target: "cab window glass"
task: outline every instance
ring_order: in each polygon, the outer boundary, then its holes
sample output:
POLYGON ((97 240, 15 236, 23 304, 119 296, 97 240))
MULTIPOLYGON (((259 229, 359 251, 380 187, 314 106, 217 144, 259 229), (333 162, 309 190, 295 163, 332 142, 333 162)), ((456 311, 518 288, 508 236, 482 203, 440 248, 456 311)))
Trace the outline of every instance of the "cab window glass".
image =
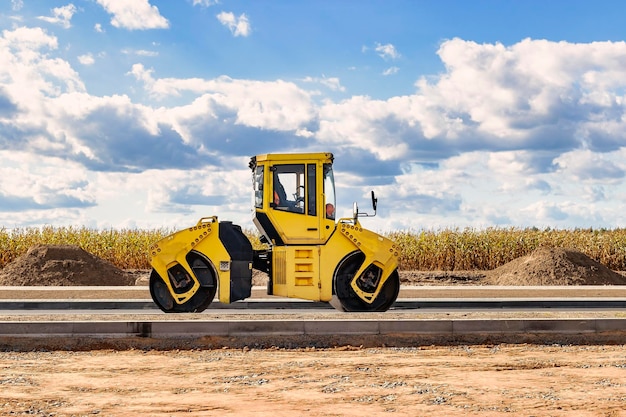
POLYGON ((256 168, 253 179, 254 199, 254 206, 257 208, 263 208, 263 188, 264 170, 262 165, 256 168))
POLYGON ((331 164, 324 164, 324 183, 323 181, 324 189, 326 217, 326 218, 335 220, 336 203, 335 198, 335 187, 332 166, 331 164))
POLYGON ((273 198, 272 207, 277 210, 281 210, 298 213, 304 213, 305 201, 305 164, 289 164, 287 165, 275 165, 273 168, 273 198))
POLYGON ((307 207, 308 207, 307 211, 308 215, 316 216, 316 165, 310 163, 307 167, 307 207))

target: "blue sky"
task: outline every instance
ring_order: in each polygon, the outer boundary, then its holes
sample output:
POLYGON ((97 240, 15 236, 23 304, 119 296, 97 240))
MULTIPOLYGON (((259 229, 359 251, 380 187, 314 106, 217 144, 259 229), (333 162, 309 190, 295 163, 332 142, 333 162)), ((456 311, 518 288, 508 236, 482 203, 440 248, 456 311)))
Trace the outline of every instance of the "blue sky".
POLYGON ((326 151, 334 152, 339 214, 349 216, 354 201, 367 208, 371 188, 379 196, 379 216, 364 222, 374 230, 507 227, 598 228, 626 227, 626 42, 626 3, 619 1, 415 1, 73 0, 4 0, 0 5, 0 228, 48 225, 105 228, 185 227, 210 214, 252 228, 249 157, 258 153, 326 151))

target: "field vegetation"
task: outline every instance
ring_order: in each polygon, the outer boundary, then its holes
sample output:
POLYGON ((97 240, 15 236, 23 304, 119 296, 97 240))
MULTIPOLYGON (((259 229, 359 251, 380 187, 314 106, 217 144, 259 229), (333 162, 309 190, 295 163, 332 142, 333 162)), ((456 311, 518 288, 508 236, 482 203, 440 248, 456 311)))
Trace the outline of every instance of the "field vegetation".
MULTIPOLYGON (((540 247, 559 247, 576 249, 613 270, 626 270, 626 229, 574 229, 568 230, 525 228, 492 228, 477 230, 469 229, 447 229, 424 231, 398 231, 382 233, 401 247, 400 270, 488 270, 496 268, 514 259, 528 254, 540 247)), ((43 227, 6 230, 0 227, 0 268, 4 266, 27 251, 30 247, 39 244, 66 244, 77 245, 94 255, 109 261, 121 269, 149 269, 148 249, 151 244, 170 234, 173 230, 160 229, 152 230, 128 229, 117 229, 98 230, 80 227, 43 227)), ((263 247, 255 230, 245 230, 255 249, 263 247)))

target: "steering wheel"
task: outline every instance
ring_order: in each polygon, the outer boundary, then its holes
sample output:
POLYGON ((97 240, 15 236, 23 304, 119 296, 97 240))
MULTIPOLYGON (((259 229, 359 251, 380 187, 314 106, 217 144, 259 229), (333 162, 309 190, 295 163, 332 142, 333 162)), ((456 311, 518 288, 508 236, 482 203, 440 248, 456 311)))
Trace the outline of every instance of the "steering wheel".
POLYGON ((302 185, 298 187, 298 191, 294 196, 296 204, 300 202, 304 202, 304 195, 305 187, 302 185), (302 192, 300 192, 300 187, 302 190, 302 192))

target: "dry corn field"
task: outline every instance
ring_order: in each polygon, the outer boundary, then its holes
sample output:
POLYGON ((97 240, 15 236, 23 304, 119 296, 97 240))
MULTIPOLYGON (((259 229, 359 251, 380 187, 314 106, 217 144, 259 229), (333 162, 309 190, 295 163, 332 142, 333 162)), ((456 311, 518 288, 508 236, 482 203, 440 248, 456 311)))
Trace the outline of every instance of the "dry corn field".
MULTIPOLYGON (((626 270, 626 229, 577 229, 567 230, 524 228, 490 228, 482 230, 466 229, 447 229, 427 231, 398 231, 381 233, 401 246, 400 270, 435 270, 450 271, 494 269, 516 258, 527 255, 539 247, 559 247, 576 249, 613 270, 626 270)), ((99 230, 82 227, 50 227, 13 229, 0 228, 0 268, 26 252, 30 247, 39 244, 67 244, 76 245, 122 269, 150 269, 147 254, 151 244, 174 232, 166 229, 147 230, 135 229, 113 229, 99 230)), ((251 230, 244 230, 256 250, 261 247, 257 233, 251 230)))

